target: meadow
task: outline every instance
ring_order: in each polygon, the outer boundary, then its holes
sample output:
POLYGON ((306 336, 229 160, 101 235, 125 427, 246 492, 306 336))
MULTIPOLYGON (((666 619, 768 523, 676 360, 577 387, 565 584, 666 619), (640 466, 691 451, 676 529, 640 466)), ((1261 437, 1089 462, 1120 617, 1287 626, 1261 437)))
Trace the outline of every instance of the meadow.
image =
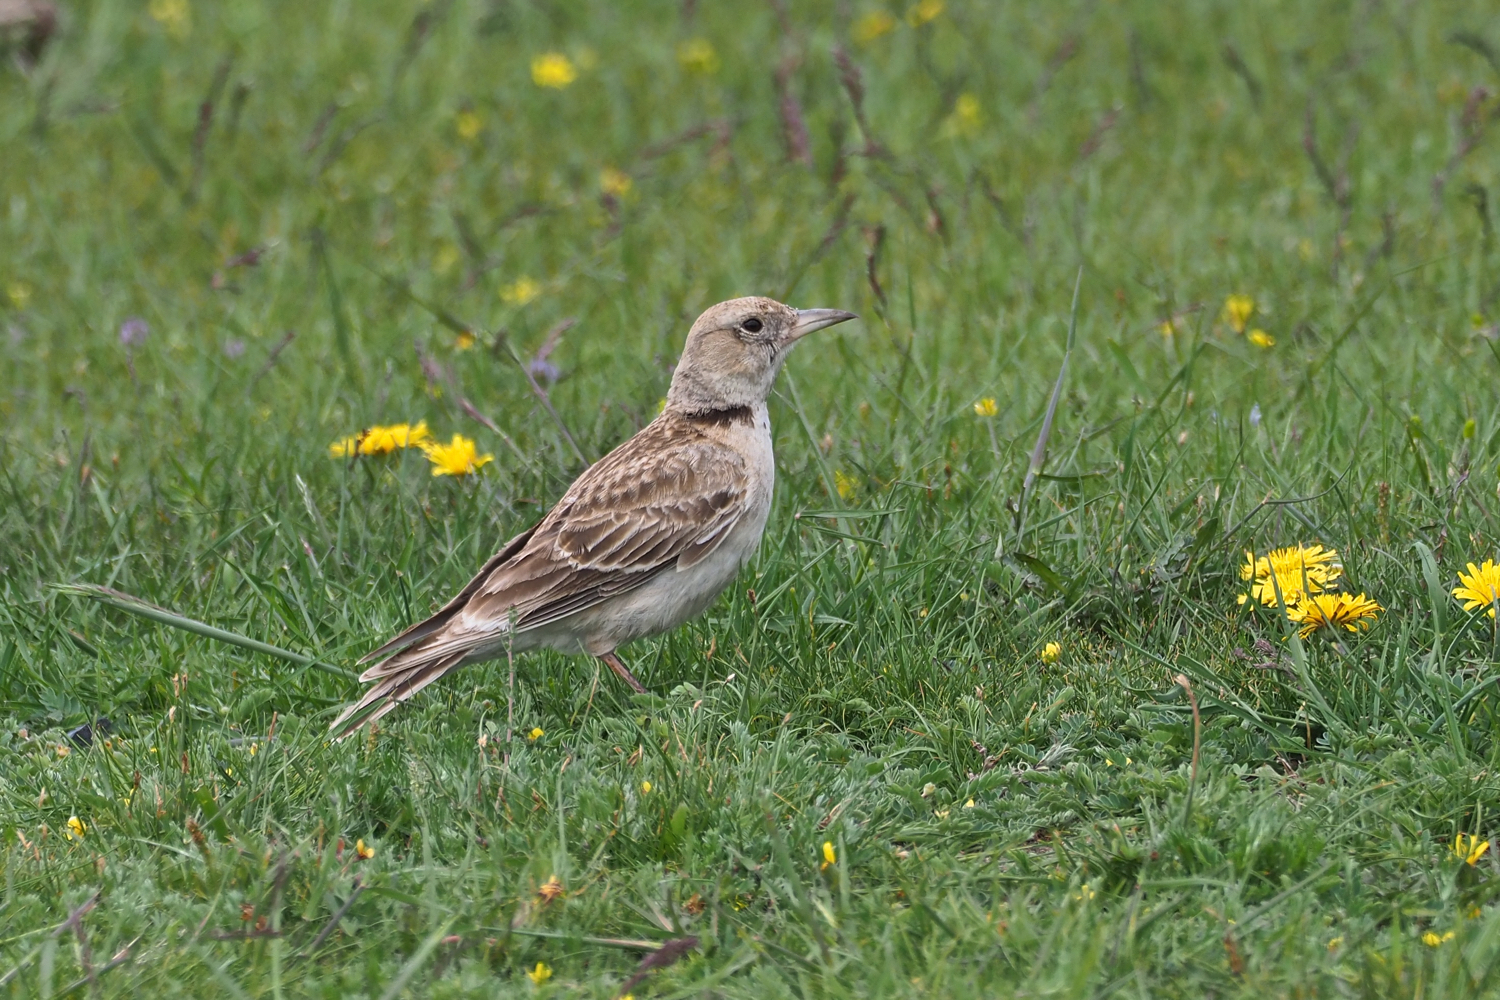
POLYGON ((1145 997, 1500 996, 1500 641, 1491 600, 1500 542, 1500 256, 1495 236, 1500 27, 1493 8, 1448 0, 1183 0, 709 2, 76 0, 38 53, 11 45, 0 86, 0 997, 1145 997), (748 293, 863 317, 802 342, 770 400, 778 463, 777 501, 759 557, 701 619, 622 653, 652 693, 632 696, 595 662, 528 654, 475 667, 449 677, 355 740, 327 740, 361 654, 445 601, 504 540, 533 523, 582 469, 654 417, 691 320, 714 301, 748 293), (425 422, 425 449, 362 431, 425 422))

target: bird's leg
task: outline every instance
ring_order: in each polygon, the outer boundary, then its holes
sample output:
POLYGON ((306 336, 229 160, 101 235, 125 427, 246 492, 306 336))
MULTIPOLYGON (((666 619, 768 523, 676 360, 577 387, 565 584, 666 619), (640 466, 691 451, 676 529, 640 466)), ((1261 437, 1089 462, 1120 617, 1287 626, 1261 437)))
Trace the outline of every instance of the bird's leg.
POLYGON ((598 656, 617 676, 623 680, 637 693, 646 693, 646 689, 617 656, 613 651, 598 656))

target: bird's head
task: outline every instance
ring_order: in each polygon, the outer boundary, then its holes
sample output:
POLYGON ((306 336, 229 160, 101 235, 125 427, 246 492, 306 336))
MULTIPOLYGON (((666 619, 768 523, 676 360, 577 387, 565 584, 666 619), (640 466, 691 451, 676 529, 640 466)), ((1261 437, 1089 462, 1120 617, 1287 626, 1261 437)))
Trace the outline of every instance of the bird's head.
POLYGON ((751 405, 765 400, 785 358, 797 341, 807 334, 857 317, 852 313, 831 309, 797 309, 764 297, 748 297, 724 301, 707 309, 692 326, 667 395, 668 407, 679 412, 693 413, 751 405))

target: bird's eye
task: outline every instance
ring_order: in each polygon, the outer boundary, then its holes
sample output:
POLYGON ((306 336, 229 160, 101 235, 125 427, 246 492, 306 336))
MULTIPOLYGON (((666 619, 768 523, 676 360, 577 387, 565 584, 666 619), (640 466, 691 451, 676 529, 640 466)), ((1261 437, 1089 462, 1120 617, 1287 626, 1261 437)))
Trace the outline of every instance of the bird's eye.
POLYGON ((763 328, 763 322, 758 318, 753 317, 746 320, 742 323, 742 329, 750 333, 759 333, 763 328))

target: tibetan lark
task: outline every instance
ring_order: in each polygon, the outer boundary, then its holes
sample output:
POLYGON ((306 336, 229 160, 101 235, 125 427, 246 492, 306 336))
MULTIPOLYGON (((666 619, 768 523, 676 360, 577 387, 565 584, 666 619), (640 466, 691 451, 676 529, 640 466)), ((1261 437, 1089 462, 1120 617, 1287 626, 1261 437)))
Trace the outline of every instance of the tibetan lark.
POLYGON ((798 310, 764 297, 732 299, 709 308, 692 324, 661 415, 580 475, 539 523, 507 542, 441 610, 372 651, 361 662, 376 660, 360 677, 372 686, 330 726, 340 739, 388 713, 439 678, 463 666, 537 648, 597 657, 637 692, 645 690, 616 654, 617 647, 673 628, 703 611, 737 574, 759 546, 771 505, 775 469, 766 399, 789 351, 806 334, 855 318, 851 313, 830 309, 798 310))

